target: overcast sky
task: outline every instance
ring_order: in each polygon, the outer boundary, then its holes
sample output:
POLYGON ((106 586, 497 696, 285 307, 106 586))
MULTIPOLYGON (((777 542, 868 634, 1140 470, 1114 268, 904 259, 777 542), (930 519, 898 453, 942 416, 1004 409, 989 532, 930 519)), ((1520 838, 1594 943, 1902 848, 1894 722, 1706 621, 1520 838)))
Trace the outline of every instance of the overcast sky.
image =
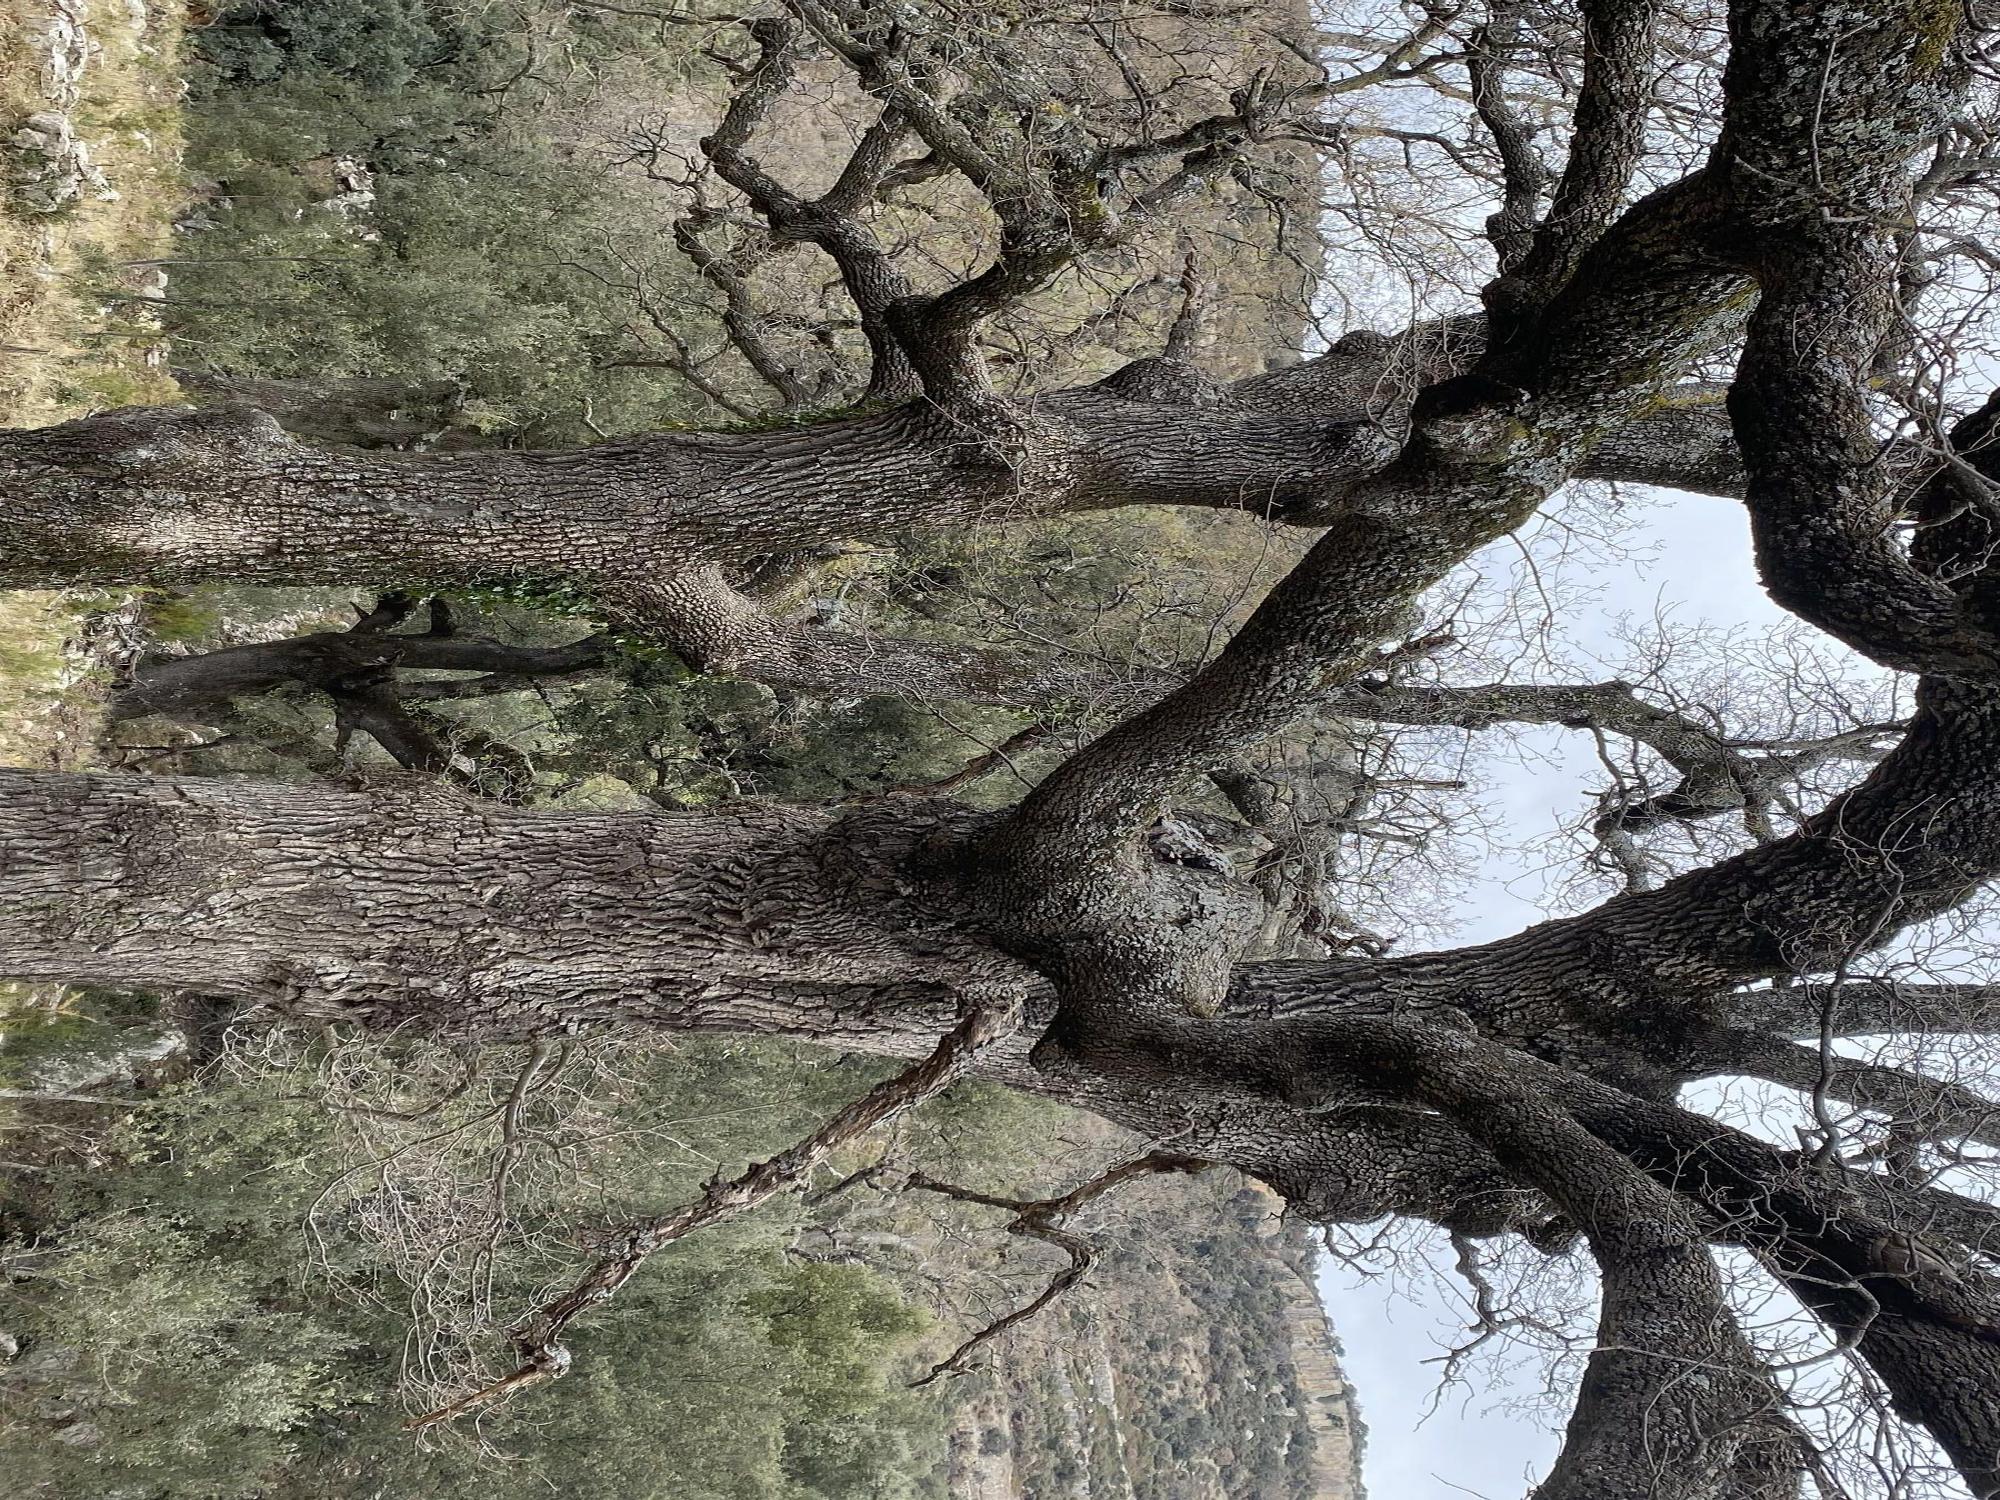
MULTIPOLYGON (((1365 1473, 1370 1500, 1519 1500, 1552 1460, 1557 1439, 1546 1427, 1566 1412, 1533 1420, 1505 1406, 1530 1400, 1540 1386, 1540 1365, 1516 1361, 1512 1374, 1471 1393, 1457 1389, 1426 1419, 1439 1374, 1430 1360, 1465 1333, 1465 1312, 1422 1278, 1367 1277, 1328 1261, 1322 1274, 1322 1295, 1346 1350, 1345 1369, 1356 1386, 1368 1432, 1365 1473)), ((1677 622, 1767 628, 1787 618, 1764 595, 1754 575, 1745 513, 1735 501, 1650 491, 1632 526, 1633 562, 1593 566, 1599 597, 1561 621, 1562 636, 1582 650, 1615 659, 1622 653, 1612 631, 1618 615, 1647 616, 1668 605, 1677 622)), ((1602 776, 1585 736, 1550 731, 1535 738, 1549 758, 1529 768, 1502 766, 1490 799, 1517 847, 1576 814, 1602 776)), ((1490 861, 1467 898, 1457 942, 1471 943, 1508 935, 1555 913, 1543 908, 1544 878, 1534 867, 1502 856, 1490 861)))
MULTIPOLYGON (((1322 1295, 1345 1351, 1368 1431, 1365 1474, 1370 1500, 1520 1500, 1551 1462, 1568 1402, 1536 1419, 1523 1413, 1541 1387, 1541 1364, 1519 1360, 1510 1373, 1481 1369, 1482 1389, 1455 1391, 1430 1412, 1440 1370, 1428 1361, 1463 1339, 1468 1319, 1453 1277, 1369 1275, 1329 1262, 1322 1274, 1322 1295)), ((1745 513, 1738 502, 1634 488, 1635 511, 1622 539, 1629 561, 1591 562, 1575 571, 1595 589, 1589 602, 1566 609, 1556 628, 1575 656, 1602 658, 1601 681, 1628 652, 1615 629, 1620 617, 1670 616, 1678 624, 1769 631, 1791 620, 1765 597, 1755 575, 1745 513)), ((1605 778, 1588 736, 1551 729, 1522 736, 1531 754, 1487 762, 1495 778, 1485 799, 1512 850, 1490 860, 1465 895, 1452 946, 1500 938, 1554 915, 1547 850, 1530 850, 1581 813, 1605 778)), ((1374 247, 1328 220, 1335 249, 1329 277, 1348 301, 1325 309, 1330 328, 1373 317, 1378 328, 1401 327, 1420 309, 1464 306, 1447 288, 1411 289, 1400 266, 1376 260, 1374 247)), ((1949 382, 1956 397, 1974 403, 2000 382, 2000 362, 1961 329, 1963 345, 1949 382)), ((1752 1112, 1762 1103, 1795 1109, 1797 1100, 1774 1089, 1737 1080, 1688 1100, 1694 1107, 1713 1108, 1726 1093, 1752 1112)), ((1411 126, 1442 130, 1452 107, 1431 90, 1412 85, 1401 98, 1411 126)), ((1386 13, 1389 0, 1314 0, 1333 29, 1386 13)), ((1471 239, 1492 205, 1470 201, 1459 206, 1471 239)), ((1953 1475, 1920 1489, 1925 1499, 1966 1494, 1953 1475)), ((1788 1122, 1732 1116, 1731 1123, 1785 1135, 1788 1122)), ((2000 935, 1974 931, 1980 957, 2000 950, 2000 935)), ((1488 561, 1504 571, 1512 541, 1495 544, 1488 561)), ((1429 1259, 1441 1271, 1452 1259, 1438 1235, 1429 1259)), ((1983 1061, 1986 1077, 2000 1064, 1991 1053, 1983 1061)))

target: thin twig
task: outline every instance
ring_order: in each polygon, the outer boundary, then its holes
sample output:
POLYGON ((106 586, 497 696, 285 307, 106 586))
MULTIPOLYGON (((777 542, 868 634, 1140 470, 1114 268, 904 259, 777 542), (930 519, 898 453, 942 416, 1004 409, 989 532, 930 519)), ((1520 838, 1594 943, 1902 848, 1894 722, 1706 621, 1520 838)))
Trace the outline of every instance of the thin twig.
POLYGON ((1097 1251, 1088 1241, 1059 1227, 1060 1223, 1085 1204, 1134 1177, 1169 1172, 1199 1173, 1209 1164, 1199 1159, 1162 1151, 1126 1161, 1059 1197, 1032 1201, 1003 1198, 914 1174, 904 1184, 907 1189, 932 1192, 955 1200, 1008 1210, 1016 1216, 1006 1227, 1008 1233, 1042 1240, 1064 1250, 1071 1263, 1056 1274, 1036 1297, 979 1330, 912 1385, 925 1386, 946 1374, 965 1373, 965 1361, 973 1352, 1011 1328, 1028 1321, 1079 1283, 1096 1261, 1097 1251))
POLYGON ((833 1151, 938 1094, 961 1076, 977 1052, 1009 1033, 1018 1021, 1017 1007, 974 1008, 925 1060, 879 1084, 802 1140, 730 1180, 712 1179, 700 1197, 667 1214, 629 1224, 612 1239, 619 1249, 594 1264, 570 1289, 538 1307, 509 1332, 521 1363, 502 1379, 404 1424, 421 1431, 489 1406, 524 1387, 561 1376, 570 1368, 571 1352, 559 1341, 563 1331, 577 1316, 611 1298, 652 1254, 677 1240, 753 1208, 803 1179, 833 1151))

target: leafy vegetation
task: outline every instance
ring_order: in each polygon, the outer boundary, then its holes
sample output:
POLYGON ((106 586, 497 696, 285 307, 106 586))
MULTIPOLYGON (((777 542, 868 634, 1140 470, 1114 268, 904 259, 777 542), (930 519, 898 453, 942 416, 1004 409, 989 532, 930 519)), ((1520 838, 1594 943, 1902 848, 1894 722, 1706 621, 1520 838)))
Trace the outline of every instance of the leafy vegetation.
POLYGON ((203 193, 188 223, 172 312, 179 359, 207 372, 284 380, 451 380, 462 385, 461 428, 494 441, 542 445, 590 441, 595 431, 645 431, 688 418, 700 401, 662 371, 627 365, 636 282, 666 300, 698 301, 692 270, 673 256, 670 209, 654 184, 575 140, 571 120, 628 68, 659 81, 690 73, 690 53, 636 24, 556 5, 494 11, 405 1, 386 7, 317 0, 280 9, 238 4, 191 38, 188 160, 203 193), (560 93, 535 71, 541 37, 562 56, 560 93))
POLYGON ((32 0, 0 3, 0 407, 15 421, 50 421, 98 407, 173 399, 173 386, 159 367, 162 352, 156 305, 156 260, 166 253, 181 198, 178 45, 181 26, 175 7, 143 6, 69 26, 53 25, 32 0), (46 165, 12 142, 27 120, 52 114, 70 121, 107 186, 80 185, 75 197, 61 203, 33 194, 34 175, 46 165))
MULTIPOLYGON (((875 1271, 787 1259, 777 1226, 762 1222, 692 1242, 665 1273, 633 1289, 636 1314, 607 1333, 588 1365, 495 1439, 531 1451, 505 1462, 460 1443, 427 1450, 404 1436, 393 1392, 410 1312, 356 1206, 374 1181, 357 1172, 328 1205, 328 1169, 354 1147, 319 1099, 281 1093, 263 1076, 175 1084, 96 1139, 92 1162, 50 1161, 30 1199, 9 1206, 35 1224, 47 1248, 7 1291, 4 1323, 29 1350, 2 1382, 14 1419, 0 1451, 28 1493, 127 1492, 165 1497, 352 1496, 380 1493, 538 1495, 556 1474, 578 1496, 820 1497, 942 1495, 930 1477, 943 1460, 937 1402, 902 1389, 903 1354, 930 1322, 875 1271), (317 1241, 310 1272, 300 1231, 310 1218, 317 1241)), ((628 1154, 572 1190, 611 1214, 676 1200, 699 1182, 702 1153, 774 1147, 811 1099, 768 1100, 766 1066, 715 1047, 660 1060, 630 1114, 701 1108, 713 1123, 685 1131, 682 1153, 663 1169, 628 1154)))
MULTIPOLYGON (((30 1494, 125 1493, 180 1500, 427 1493, 620 1497, 944 1498, 974 1442, 1029 1498, 1069 1494, 1080 1477, 1140 1500, 1316 1494, 1309 1402, 1294 1365, 1300 1307, 1312 1311, 1305 1240, 1270 1232, 1268 1200, 1223 1180, 1154 1185, 1094 1230, 1109 1264, 1086 1296, 999 1348, 991 1365, 964 1380, 912 1390, 906 1382, 955 1343, 972 1308, 926 1309, 921 1289, 994 1277, 1025 1296, 1051 1267, 992 1263, 990 1215, 937 1218, 909 1199, 869 1192, 831 1207, 798 1198, 674 1248, 631 1287, 570 1378, 486 1420, 478 1442, 417 1443, 402 1431, 398 1381, 425 1318, 454 1295, 447 1276, 425 1276, 454 1252, 442 1230, 485 1192, 476 1135, 518 1062, 500 1051, 446 1058, 428 1044, 391 1047, 403 1081, 386 1093, 328 1094, 354 1043, 326 1036, 169 1083, 126 1113, 82 1127, 79 1151, 11 1144, 41 1158, 0 1204, 10 1244, 0 1323, 26 1351, 0 1375, 0 1458, 30 1494), (492 1082, 450 1097, 401 1137, 372 1134, 367 1119, 407 1113, 420 1088, 463 1067, 487 1069, 492 1082), (443 1188, 410 1166, 451 1132, 461 1137, 443 1188)), ((509 1212, 546 1237, 564 1225, 610 1222, 689 1197, 711 1167, 777 1148, 870 1078, 870 1070, 791 1049, 710 1043, 653 1055, 549 1140, 570 1162, 520 1160, 509 1212), (584 1171, 568 1170, 582 1138, 598 1142, 584 1171)), ((1106 1126, 986 1086, 955 1089, 900 1144, 926 1168, 1025 1193, 1056 1188, 1040 1147, 1060 1135, 1086 1154, 1124 1150, 1106 1126)), ((146 1019, 152 1007, 132 997, 92 993, 38 1044, 76 1043, 80 1027, 146 1019)), ((480 1295, 525 1302, 557 1261, 544 1251, 503 1254, 480 1295)))

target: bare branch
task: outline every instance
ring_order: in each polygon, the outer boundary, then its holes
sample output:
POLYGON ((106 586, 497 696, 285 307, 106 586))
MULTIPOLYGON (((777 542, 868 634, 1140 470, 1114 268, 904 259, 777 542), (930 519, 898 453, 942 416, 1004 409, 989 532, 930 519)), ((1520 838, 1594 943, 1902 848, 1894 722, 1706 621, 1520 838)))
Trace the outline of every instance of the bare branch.
MULTIPOLYGON (((1502 342, 1544 301, 1570 278, 1585 253, 1617 216, 1645 149, 1648 108, 1654 94, 1655 0, 1590 0, 1581 7, 1584 47, 1583 74, 1565 166, 1545 219, 1533 230, 1529 248, 1511 258, 1503 253, 1500 277, 1485 290, 1485 301, 1502 342)), ((1509 207, 1501 211, 1511 226, 1517 210, 1515 182, 1521 166, 1509 165, 1509 207)), ((1518 191, 1531 209, 1540 181, 1518 191)))
POLYGON ((1466 64, 1475 106, 1498 152, 1504 189, 1502 206, 1488 221, 1487 232, 1494 245, 1503 279, 1517 270, 1534 248, 1534 228, 1540 201, 1551 175, 1534 145, 1531 130, 1506 100, 1504 76, 1508 55, 1518 36, 1520 19, 1516 8, 1504 3, 1494 5, 1491 18, 1476 34, 1466 64))
POLYGON ((920 1173, 912 1174, 903 1185, 908 1189, 939 1194, 958 1201, 1006 1210, 1015 1215, 1005 1229, 1011 1234, 1042 1240, 1066 1252, 1070 1261, 1035 1298, 981 1328, 913 1384, 922 1387, 947 1374, 965 1374, 969 1356, 985 1344, 1034 1317, 1084 1279, 1095 1262, 1097 1252, 1087 1240, 1062 1228, 1062 1221, 1099 1196, 1136 1177, 1169 1172, 1198 1174, 1209 1163, 1172 1153, 1154 1153, 1122 1163, 1058 1197, 1032 1201, 998 1197, 933 1179, 920 1173))
POLYGON ((1936 1079, 1915 1070, 1855 1059, 1817 1048, 1779 1040, 1758 1031, 1719 1027, 1697 1030, 1681 1056, 1708 1076, 1735 1074, 1765 1079, 1813 1096, 1822 1096, 1887 1116, 1900 1139, 1910 1142, 1959 1138, 2000 1146, 2000 1102, 1963 1086, 1936 1079))
POLYGON ((749 1210, 797 1183, 836 1150, 933 1097, 961 1077, 980 1050, 1004 1038, 1018 1022, 1018 1014, 1004 1007, 972 1010, 926 1059, 880 1084, 828 1120, 818 1131, 730 1180, 712 1179, 700 1198, 668 1214, 630 1224, 604 1238, 617 1252, 600 1260, 565 1292, 539 1306, 509 1331, 521 1363, 500 1380, 405 1424, 419 1430, 451 1421, 497 1402, 528 1386, 566 1374, 572 1358, 561 1338, 571 1321, 611 1298, 653 1253, 688 1235, 749 1210))

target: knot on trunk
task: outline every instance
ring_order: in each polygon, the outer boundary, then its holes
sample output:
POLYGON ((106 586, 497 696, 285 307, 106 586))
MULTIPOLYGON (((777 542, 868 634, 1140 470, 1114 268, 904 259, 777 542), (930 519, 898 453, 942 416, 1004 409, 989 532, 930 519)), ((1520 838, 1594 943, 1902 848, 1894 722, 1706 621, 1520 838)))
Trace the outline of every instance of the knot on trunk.
POLYGON ((276 420, 263 411, 246 407, 190 408, 168 407, 134 407, 64 423, 22 435, 58 461, 106 464, 121 470, 207 471, 222 461, 234 468, 253 453, 289 444, 291 440, 276 420))
POLYGON ((1428 446, 1457 461, 1479 460, 1504 451, 1530 399, 1528 391, 1482 374, 1470 373, 1439 382, 1420 393, 1412 409, 1412 421, 1428 446))
POLYGON ((1173 406, 1205 406, 1222 401, 1222 390, 1195 366, 1183 360, 1163 356, 1138 359, 1127 364, 1101 382, 1101 388, 1125 399, 1173 406))

